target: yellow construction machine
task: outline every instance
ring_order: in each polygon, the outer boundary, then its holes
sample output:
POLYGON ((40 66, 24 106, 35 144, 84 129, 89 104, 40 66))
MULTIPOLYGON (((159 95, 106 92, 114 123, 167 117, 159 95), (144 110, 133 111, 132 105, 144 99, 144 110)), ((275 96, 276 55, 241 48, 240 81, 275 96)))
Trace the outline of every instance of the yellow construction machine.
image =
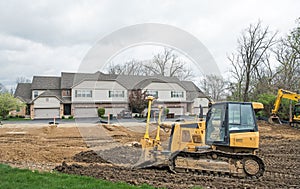
MULTIPOLYGON (((137 168, 142 168, 154 166, 167 166, 173 173, 182 172, 191 172, 197 174, 208 174, 234 176, 245 178, 257 178, 263 175, 265 168, 262 159, 255 155, 259 145, 259 134, 252 103, 240 102, 221 102, 217 103, 211 103, 205 121, 202 117, 195 121, 185 122, 164 123, 160 122, 161 113, 163 112, 161 107, 159 116, 156 137, 152 139, 149 135, 149 126, 150 112, 148 112, 147 122, 145 135, 141 140, 143 151, 143 161, 135 166, 137 168), (168 144, 163 144, 160 139, 160 129, 169 130, 170 134, 168 144)), ((148 111, 150 111, 153 97, 148 97, 149 102, 148 107, 148 111)), ((261 109, 262 104, 255 104, 261 109)))
POLYGON ((274 107, 272 110, 271 115, 269 119, 269 123, 274 124, 274 123, 281 124, 282 124, 279 117, 277 116, 278 112, 282 99, 287 99, 298 102, 294 105, 293 109, 294 110, 290 112, 290 119, 289 121, 291 126, 298 126, 299 128, 300 122, 300 94, 286 90, 282 89, 279 89, 278 92, 274 105, 274 107))

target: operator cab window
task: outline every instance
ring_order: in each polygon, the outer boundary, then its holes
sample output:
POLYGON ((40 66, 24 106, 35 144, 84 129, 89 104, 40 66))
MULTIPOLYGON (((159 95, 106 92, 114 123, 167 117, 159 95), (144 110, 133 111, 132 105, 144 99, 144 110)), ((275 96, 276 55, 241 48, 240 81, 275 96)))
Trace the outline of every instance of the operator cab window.
POLYGON ((225 142, 225 126, 224 124, 225 120, 226 106, 225 104, 221 104, 219 105, 214 105, 209 112, 208 115, 207 130, 207 140, 210 142, 225 142))
POLYGON ((256 131, 256 128, 254 115, 253 110, 251 104, 229 104, 228 120, 229 122, 229 131, 233 132, 236 131, 236 132, 241 131, 256 131))

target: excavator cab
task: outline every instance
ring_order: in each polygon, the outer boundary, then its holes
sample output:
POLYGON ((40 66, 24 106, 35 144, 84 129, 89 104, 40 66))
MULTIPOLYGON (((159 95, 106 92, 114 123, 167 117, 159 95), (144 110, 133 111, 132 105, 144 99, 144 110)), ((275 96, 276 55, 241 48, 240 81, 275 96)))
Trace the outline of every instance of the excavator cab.
POLYGON ((294 108, 294 112, 293 113, 294 117, 299 117, 300 115, 300 103, 296 103, 298 104, 295 104, 294 108))
POLYGON ((255 118, 255 114, 253 108, 252 103, 242 102, 222 102, 213 104, 209 111, 207 115, 206 122, 206 144, 214 146, 218 149, 221 149, 225 151, 233 151, 237 152, 238 149, 244 149, 249 148, 248 151, 252 153, 253 150, 258 148, 258 129, 255 118))
POLYGON ((290 125, 293 127, 300 128, 300 103, 298 103, 294 105, 294 108, 292 118, 292 122, 291 120, 290 125))

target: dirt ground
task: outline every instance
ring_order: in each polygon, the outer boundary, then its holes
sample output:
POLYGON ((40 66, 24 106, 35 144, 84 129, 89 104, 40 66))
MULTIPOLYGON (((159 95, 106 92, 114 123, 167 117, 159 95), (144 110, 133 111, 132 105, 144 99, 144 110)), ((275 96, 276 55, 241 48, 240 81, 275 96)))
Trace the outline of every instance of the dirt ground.
MULTIPOLYGON (((143 135, 142 128, 127 127, 106 125, 102 126, 94 124, 77 126, 73 125, 63 125, 56 127, 50 127, 47 125, 34 126, 20 125, 4 125, 0 127, 0 162, 23 168, 36 169, 44 171, 51 171, 54 169, 61 172, 73 174, 86 175, 113 181, 123 181, 132 184, 139 185, 145 183, 158 187, 175 188, 189 188, 195 186, 202 186, 206 188, 300 188, 300 130, 295 129, 285 125, 277 126, 273 126, 263 122, 259 122, 260 138, 260 149, 258 155, 264 160, 266 168, 264 176, 255 180, 251 180, 202 175, 181 174, 174 174, 165 169, 145 169, 133 170, 129 167, 139 161, 141 149, 137 142, 143 135)), ((155 130, 153 125, 150 135, 154 136, 155 130)), ((163 134, 162 140, 167 140, 167 134, 163 134)))

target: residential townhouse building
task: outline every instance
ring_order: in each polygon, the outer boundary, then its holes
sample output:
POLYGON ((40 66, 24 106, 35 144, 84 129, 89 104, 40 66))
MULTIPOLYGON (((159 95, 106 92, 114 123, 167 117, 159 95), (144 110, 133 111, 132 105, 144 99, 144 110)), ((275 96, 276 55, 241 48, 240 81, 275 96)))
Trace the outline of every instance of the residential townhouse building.
POLYGON ((112 114, 115 116, 123 110, 128 109, 129 97, 131 91, 136 90, 146 91, 147 94, 156 97, 154 108, 161 104, 170 110, 168 111, 177 115, 190 114, 198 114, 200 105, 206 109, 208 104, 208 99, 194 83, 190 81, 181 81, 174 77, 152 76, 134 76, 106 74, 100 72, 92 73, 70 73, 62 72, 60 77, 38 76, 33 77, 32 83, 19 83, 16 89, 15 97, 19 99, 26 104, 26 108, 18 113, 24 114, 32 119, 59 118, 63 116, 67 117, 72 115, 76 118, 91 117, 97 117, 97 109, 100 107, 105 108, 105 115, 112 114))

